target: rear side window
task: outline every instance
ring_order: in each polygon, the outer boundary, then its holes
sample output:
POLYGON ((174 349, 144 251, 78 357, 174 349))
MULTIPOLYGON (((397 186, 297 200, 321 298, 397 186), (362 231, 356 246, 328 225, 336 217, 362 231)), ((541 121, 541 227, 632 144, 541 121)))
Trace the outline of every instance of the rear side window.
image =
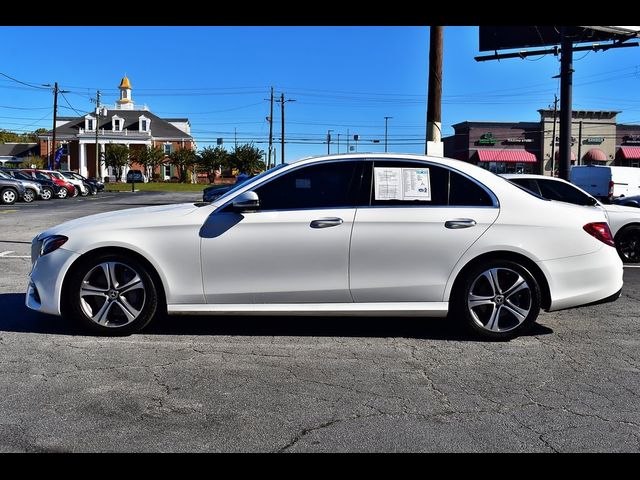
POLYGON ((486 190, 477 183, 463 175, 444 167, 423 162, 376 160, 372 164, 368 162, 368 169, 365 178, 371 178, 370 191, 370 204, 374 206, 471 206, 494 206, 493 199, 486 190), (387 185, 381 173, 387 174, 390 178, 387 185), (385 199, 385 195, 391 196, 395 194, 397 198, 385 199), (400 189, 400 194, 393 191, 394 188, 400 189))
POLYGON ((488 193, 479 185, 468 178, 456 172, 451 171, 449 181, 449 206, 492 206, 493 202, 488 193))

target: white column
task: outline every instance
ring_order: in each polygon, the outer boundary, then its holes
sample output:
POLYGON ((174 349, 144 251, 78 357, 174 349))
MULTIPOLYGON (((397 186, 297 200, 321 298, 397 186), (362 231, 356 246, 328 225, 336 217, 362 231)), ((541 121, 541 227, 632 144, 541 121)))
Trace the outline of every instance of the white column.
POLYGON ((80 148, 79 169, 79 174, 86 177, 87 175, 87 167, 86 148, 86 144, 80 143, 80 148))
POLYGON ((99 144, 99 172, 98 179, 103 182, 105 175, 106 177, 106 165, 104 160, 105 146, 104 144, 99 144))

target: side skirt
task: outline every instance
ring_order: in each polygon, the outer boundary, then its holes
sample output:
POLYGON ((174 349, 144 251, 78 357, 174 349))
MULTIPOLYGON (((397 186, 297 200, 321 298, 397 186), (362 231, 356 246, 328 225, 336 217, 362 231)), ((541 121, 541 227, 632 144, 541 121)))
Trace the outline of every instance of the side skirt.
POLYGON ((285 304, 171 304, 167 306, 168 313, 178 315, 285 315, 324 316, 391 316, 446 317, 448 310, 448 302, 400 302, 394 303, 388 302, 382 303, 307 303, 285 304))

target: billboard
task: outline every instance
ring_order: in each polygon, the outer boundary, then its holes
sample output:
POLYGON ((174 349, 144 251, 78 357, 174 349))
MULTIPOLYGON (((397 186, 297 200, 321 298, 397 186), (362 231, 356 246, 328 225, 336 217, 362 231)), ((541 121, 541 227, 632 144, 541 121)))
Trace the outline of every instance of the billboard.
MULTIPOLYGON (((560 26, 479 26, 479 51, 493 51, 511 49, 557 45, 561 43, 560 26)), ((636 26, 570 26, 567 32, 574 43, 594 43, 613 40, 624 40, 637 36, 640 32, 640 27, 636 26)))

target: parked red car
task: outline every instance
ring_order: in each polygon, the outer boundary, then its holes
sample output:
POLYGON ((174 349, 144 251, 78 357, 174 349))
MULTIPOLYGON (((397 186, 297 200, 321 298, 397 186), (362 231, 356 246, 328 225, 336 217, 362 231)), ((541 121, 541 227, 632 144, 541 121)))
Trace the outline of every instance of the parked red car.
POLYGON ((51 180, 58 185, 64 188, 61 188, 58 194, 58 198, 65 198, 68 196, 74 197, 78 195, 78 191, 72 184, 65 180, 64 176, 58 172, 45 170, 31 169, 24 169, 23 172, 27 173, 33 177, 37 178, 42 175, 51 180))

